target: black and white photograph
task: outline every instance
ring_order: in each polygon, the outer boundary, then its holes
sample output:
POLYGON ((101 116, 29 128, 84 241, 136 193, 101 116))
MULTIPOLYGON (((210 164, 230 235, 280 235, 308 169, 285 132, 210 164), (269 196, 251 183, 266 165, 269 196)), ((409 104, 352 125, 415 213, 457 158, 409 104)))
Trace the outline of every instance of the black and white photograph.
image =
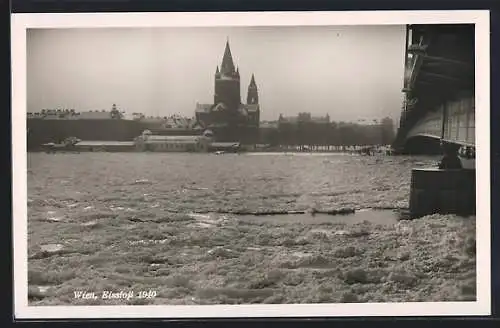
POLYGON ((183 317, 489 314, 490 309, 489 204, 489 192, 489 43, 487 11, 446 12, 201 13, 113 14, 13 15, 13 24, 13 62, 13 136, 16 315, 29 317, 118 316, 128 308, 134 315, 183 317))

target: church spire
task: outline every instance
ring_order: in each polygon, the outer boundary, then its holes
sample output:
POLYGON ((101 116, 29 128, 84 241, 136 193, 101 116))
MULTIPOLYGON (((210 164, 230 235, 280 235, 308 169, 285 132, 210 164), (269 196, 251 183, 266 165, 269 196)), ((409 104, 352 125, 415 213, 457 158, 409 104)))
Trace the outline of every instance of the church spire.
POLYGON ((257 104, 259 103, 258 96, 258 89, 255 80, 254 74, 252 74, 251 80, 249 85, 248 88, 247 100, 247 104, 257 104))
POLYGON ((217 64, 216 70, 216 74, 219 74, 219 67, 217 64))
POLYGON ((229 40, 227 39, 223 58, 221 66, 221 73, 224 74, 231 74, 235 72, 235 68, 230 48, 229 44, 229 40))
POLYGON ((254 75, 253 73, 251 78, 250 85, 252 87, 257 87, 256 84, 254 75))

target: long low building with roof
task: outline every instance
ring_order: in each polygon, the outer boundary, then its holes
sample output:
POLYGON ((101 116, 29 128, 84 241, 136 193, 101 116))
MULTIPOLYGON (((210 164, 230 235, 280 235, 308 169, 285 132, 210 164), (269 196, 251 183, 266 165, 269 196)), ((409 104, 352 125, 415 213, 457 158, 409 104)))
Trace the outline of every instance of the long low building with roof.
POLYGON ((205 133, 204 135, 192 136, 170 136, 154 135, 149 131, 145 131, 142 135, 138 137, 134 140, 136 148, 141 151, 168 152, 208 152, 212 139, 210 133, 205 133))
MULTIPOLYGON (((145 130, 141 135, 130 141, 105 141, 83 140, 73 137, 67 138, 60 143, 47 143, 42 145, 45 150, 50 152, 59 151, 96 152, 100 151, 105 152, 151 151, 156 152, 206 152, 214 150, 213 146, 218 147, 224 147, 227 145, 218 145, 213 142, 213 132, 209 130, 204 131, 203 135, 188 136, 184 135, 173 136, 155 135, 149 130, 145 130)), ((231 147, 226 148, 234 149, 234 142, 231 147)))

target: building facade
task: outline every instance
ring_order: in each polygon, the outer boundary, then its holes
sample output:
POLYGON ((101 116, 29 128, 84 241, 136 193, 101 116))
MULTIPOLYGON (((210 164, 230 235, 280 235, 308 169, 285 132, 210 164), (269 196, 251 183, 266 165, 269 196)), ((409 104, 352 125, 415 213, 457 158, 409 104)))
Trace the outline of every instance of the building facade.
POLYGON ((216 67, 214 89, 214 99, 213 104, 197 104, 195 112, 196 119, 204 128, 208 128, 215 132, 215 138, 219 141, 235 141, 249 143, 258 136, 258 132, 260 116, 259 95, 258 88, 253 73, 248 87, 246 104, 242 103, 241 98, 241 85, 239 68, 235 66, 228 41, 227 41, 221 65, 216 67))
POLYGON ((144 131, 141 136, 137 137, 134 141, 137 150, 141 151, 164 152, 207 152, 211 143, 211 137, 203 135, 197 136, 164 136, 154 135, 149 131, 144 131))

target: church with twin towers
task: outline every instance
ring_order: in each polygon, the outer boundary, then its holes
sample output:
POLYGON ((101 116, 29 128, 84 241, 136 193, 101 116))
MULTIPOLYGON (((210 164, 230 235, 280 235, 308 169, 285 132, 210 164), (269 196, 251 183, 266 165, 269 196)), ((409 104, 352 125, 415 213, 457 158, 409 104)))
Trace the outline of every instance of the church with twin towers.
POLYGON ((222 141, 241 141, 258 132, 260 116, 259 93, 254 74, 252 74, 248 88, 246 98, 246 103, 242 103, 241 98, 241 93, 240 74, 239 67, 235 66, 229 44, 229 40, 227 40, 221 65, 216 67, 215 71, 214 96, 214 100, 212 104, 201 104, 197 103, 195 113, 197 122, 204 127, 213 131, 216 138, 222 141))

